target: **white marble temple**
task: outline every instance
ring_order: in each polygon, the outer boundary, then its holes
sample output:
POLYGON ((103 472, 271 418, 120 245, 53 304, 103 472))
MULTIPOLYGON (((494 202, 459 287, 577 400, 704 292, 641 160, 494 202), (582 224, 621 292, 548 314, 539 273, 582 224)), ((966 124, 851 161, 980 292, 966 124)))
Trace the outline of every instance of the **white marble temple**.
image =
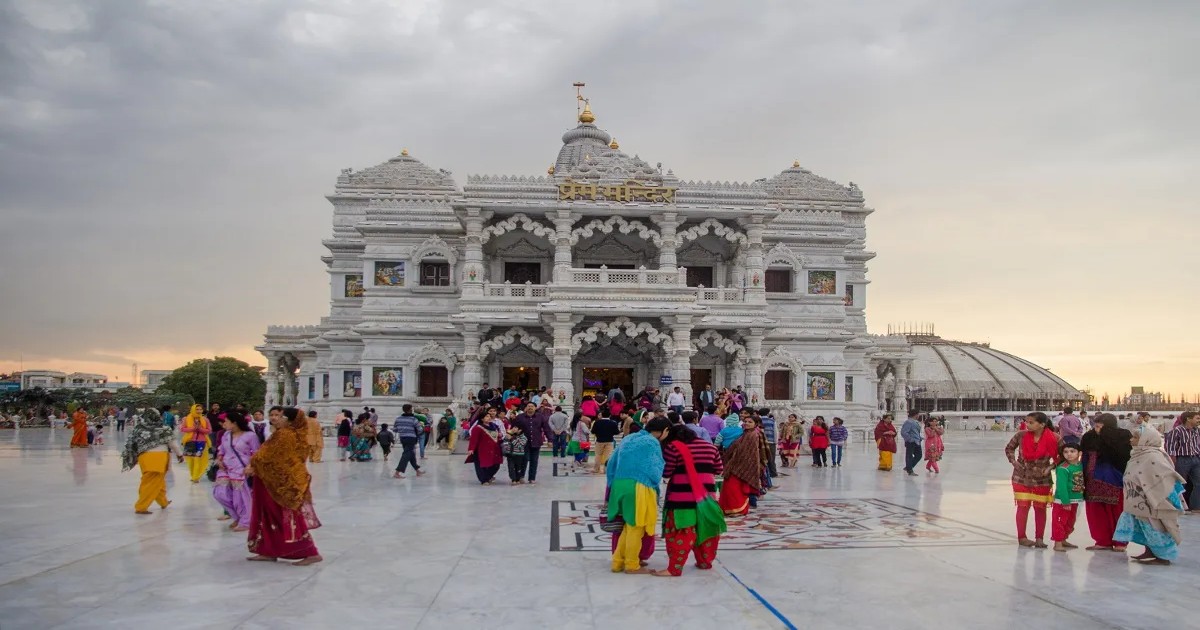
MULTIPOLYGON (((747 589, 753 589, 797 627, 1012 628, 1036 619, 1039 626, 1059 629, 1195 627, 1193 586, 1200 576, 1200 519, 1184 519, 1185 543, 1180 560, 1172 567, 1142 567, 1120 554, 1020 549, 1004 538, 978 545, 721 552, 716 571, 687 570, 680 580, 611 574, 605 552, 550 551, 550 503, 555 500, 588 500, 603 495, 603 481, 596 477, 554 478, 544 462, 538 486, 481 488, 459 459, 431 453, 428 477, 391 480, 383 463, 324 462, 313 466, 315 504, 325 526, 313 533, 326 561, 310 568, 246 562, 245 537, 225 530, 206 483, 195 486, 173 473, 170 509, 143 517, 132 513, 138 473, 120 473, 118 436, 92 451, 68 450, 68 430, 0 431, 0 628, 320 628, 380 625, 402 628, 778 628, 786 625, 747 589)), ((873 455, 860 445, 851 446, 843 470, 797 468, 768 499, 879 499, 1009 536, 1012 531, 1012 509, 1002 435, 951 432, 940 478, 875 472, 873 455)), ((1081 518, 1073 542, 1088 545, 1086 524, 1081 518)), ((651 566, 665 565, 661 544, 651 566)))

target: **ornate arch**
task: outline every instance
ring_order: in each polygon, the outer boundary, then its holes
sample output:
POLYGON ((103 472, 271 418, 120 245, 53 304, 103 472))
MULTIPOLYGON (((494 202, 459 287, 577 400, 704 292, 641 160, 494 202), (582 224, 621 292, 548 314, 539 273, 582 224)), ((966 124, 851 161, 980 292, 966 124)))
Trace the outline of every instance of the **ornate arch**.
POLYGON ((440 257, 448 261, 452 267, 456 264, 457 258, 457 252, 445 241, 437 235, 433 235, 415 248, 412 253, 411 258, 414 263, 420 263, 423 259, 431 257, 436 258, 440 257))
POLYGON ((457 357, 436 341, 430 341, 421 348, 412 354, 409 360, 409 366, 411 370, 415 372, 420 365, 428 363, 437 363, 445 366, 448 372, 453 372, 457 363, 457 357))
POLYGON ((609 234, 613 232, 614 228, 623 234, 629 234, 636 231, 638 236, 644 240, 649 240, 657 246, 662 246, 662 239, 659 233, 637 220, 628 221, 619 215, 615 215, 606 220, 596 219, 585 225, 572 231, 570 238, 571 245, 575 245, 582 239, 589 238, 598 232, 609 234))
POLYGON ((737 360, 746 361, 746 349, 743 345, 723 336, 721 333, 714 329, 708 329, 691 342, 694 351, 698 351, 705 346, 711 345, 726 352, 737 360))
POLYGON ((762 367, 763 372, 773 368, 783 368, 792 371, 794 378, 802 373, 802 367, 799 361, 785 348, 781 346, 776 346, 773 350, 764 357, 762 367))
POLYGON ((648 323, 644 322, 638 323, 634 322, 627 317, 619 317, 610 322, 599 322, 571 337, 571 348, 573 353, 578 352, 584 343, 595 343, 602 334, 611 337, 623 335, 634 338, 644 334, 651 343, 660 345, 666 353, 673 351, 673 341, 671 335, 662 333, 648 323))
POLYGON ((528 346, 536 352, 543 353, 550 347, 546 342, 532 335, 522 327, 515 327, 481 344, 479 354, 481 362, 494 352, 514 344, 520 344, 528 346))
POLYGON ((505 220, 492 224, 481 232, 481 242, 485 243, 493 237, 518 229, 526 231, 537 236, 541 236, 549 240, 553 239, 556 233, 555 229, 537 222, 522 213, 517 213, 505 220))
POLYGON ((778 243, 764 255, 764 265, 768 267, 774 264, 783 264, 789 266, 795 271, 799 271, 805 267, 805 261, 802 256, 798 256, 788 247, 783 243, 778 243))
POLYGON ((677 234, 677 243, 681 244, 698 238, 704 235, 711 233, 718 237, 740 245, 747 245, 748 237, 743 233, 733 228, 728 227, 716 219, 710 218, 677 234))

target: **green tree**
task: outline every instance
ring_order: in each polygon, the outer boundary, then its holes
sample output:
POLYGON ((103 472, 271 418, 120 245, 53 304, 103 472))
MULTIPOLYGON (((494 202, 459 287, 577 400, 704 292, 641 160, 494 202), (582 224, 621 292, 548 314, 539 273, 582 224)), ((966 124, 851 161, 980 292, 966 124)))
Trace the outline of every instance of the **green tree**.
POLYGON ((228 408, 238 403, 242 403, 250 407, 257 405, 265 396, 265 384, 261 375, 263 368, 252 366, 233 357, 217 357, 213 359, 197 359, 175 370, 162 381, 161 388, 189 396, 197 402, 205 401, 207 376, 211 374, 209 402, 220 404, 223 408, 228 408))

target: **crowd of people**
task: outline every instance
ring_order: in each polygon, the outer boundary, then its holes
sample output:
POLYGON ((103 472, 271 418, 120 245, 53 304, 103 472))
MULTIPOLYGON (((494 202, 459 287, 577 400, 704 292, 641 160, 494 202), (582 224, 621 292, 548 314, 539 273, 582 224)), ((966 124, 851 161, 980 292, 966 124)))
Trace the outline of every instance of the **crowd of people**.
POLYGON ((1041 411, 1029 414, 1005 447, 1006 456, 1013 466, 1012 483, 1015 501, 1018 545, 1029 548, 1048 548, 1044 540, 1048 508, 1051 504, 1051 539, 1057 552, 1077 548, 1067 540, 1076 525, 1079 505, 1083 504, 1090 535, 1095 543, 1086 549, 1097 552, 1111 551, 1123 553, 1130 542, 1145 546, 1145 551, 1131 560, 1148 565, 1170 565, 1177 557, 1180 537, 1179 518, 1200 509, 1195 487, 1200 481, 1200 416, 1195 412, 1183 412, 1165 436, 1149 422, 1149 414, 1139 415, 1130 429, 1123 428, 1114 414, 1104 412, 1086 424, 1067 407, 1056 424, 1041 411), (1034 538, 1028 536, 1028 516, 1034 512, 1034 538))
MULTIPOLYGON (((385 462, 398 442, 402 451, 392 476, 403 479, 410 466, 420 478, 431 435, 436 448, 451 451, 461 439, 479 484, 492 486, 503 467, 511 485, 536 484, 543 445, 549 443, 551 462, 574 475, 604 474, 607 481, 601 527, 612 534, 612 570, 678 577, 691 555, 698 569, 711 569, 727 519, 745 517, 808 450, 813 468, 842 467, 850 434, 842 418, 813 417, 812 424, 792 413, 778 423, 769 408, 752 408, 739 389, 701 392, 694 400, 708 402, 696 412, 652 387, 630 398, 619 389, 583 396, 578 405, 564 409, 563 401, 544 390, 492 389, 486 386, 476 394, 462 423, 449 408, 435 422, 427 409, 407 405, 393 422, 383 424, 370 406, 357 415, 343 409, 334 420, 340 461, 371 462, 378 446, 385 462), (655 548, 654 531, 661 517, 668 568, 652 572, 646 565, 655 548)), ((1088 419, 1066 408, 1054 421, 1039 411, 1026 416, 1004 448, 1011 465, 1018 545, 1044 549, 1048 520, 1054 551, 1076 549, 1069 541, 1082 507, 1095 551, 1123 552, 1130 541, 1147 549, 1133 561, 1166 566, 1178 557, 1180 516, 1200 510, 1200 496, 1191 491, 1200 481, 1200 413, 1184 412, 1164 436, 1142 415, 1124 426, 1109 412, 1088 419), (1032 537, 1028 528, 1030 511, 1034 521, 1032 537)), ((316 412, 273 406, 266 417, 239 404, 227 412, 195 405, 183 416, 168 408, 129 412, 130 427, 123 455, 123 469, 140 468, 142 477, 134 512, 147 515, 155 502, 164 510, 169 504, 165 477, 172 457, 186 466, 191 482, 213 481, 212 495, 231 531, 246 532, 251 561, 284 559, 307 565, 322 560, 309 532, 321 525, 312 507, 308 463, 322 462, 324 440, 316 412)), ((922 459, 929 474, 940 474, 946 421, 912 410, 899 428, 887 413, 874 428, 879 471, 891 471, 893 457, 904 443, 904 473, 914 476, 922 459)), ((103 440, 102 425, 92 426, 86 413, 78 411, 71 417, 72 448, 103 440)))

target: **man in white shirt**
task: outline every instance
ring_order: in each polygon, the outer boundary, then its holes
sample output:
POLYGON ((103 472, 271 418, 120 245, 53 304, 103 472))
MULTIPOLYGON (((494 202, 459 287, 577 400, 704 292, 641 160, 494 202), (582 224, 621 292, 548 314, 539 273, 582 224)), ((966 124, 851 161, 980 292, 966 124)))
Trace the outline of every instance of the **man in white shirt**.
POLYGON ((668 396, 667 401, 667 406, 673 411, 678 414, 682 414, 685 403, 685 398, 680 387, 676 386, 668 396))

